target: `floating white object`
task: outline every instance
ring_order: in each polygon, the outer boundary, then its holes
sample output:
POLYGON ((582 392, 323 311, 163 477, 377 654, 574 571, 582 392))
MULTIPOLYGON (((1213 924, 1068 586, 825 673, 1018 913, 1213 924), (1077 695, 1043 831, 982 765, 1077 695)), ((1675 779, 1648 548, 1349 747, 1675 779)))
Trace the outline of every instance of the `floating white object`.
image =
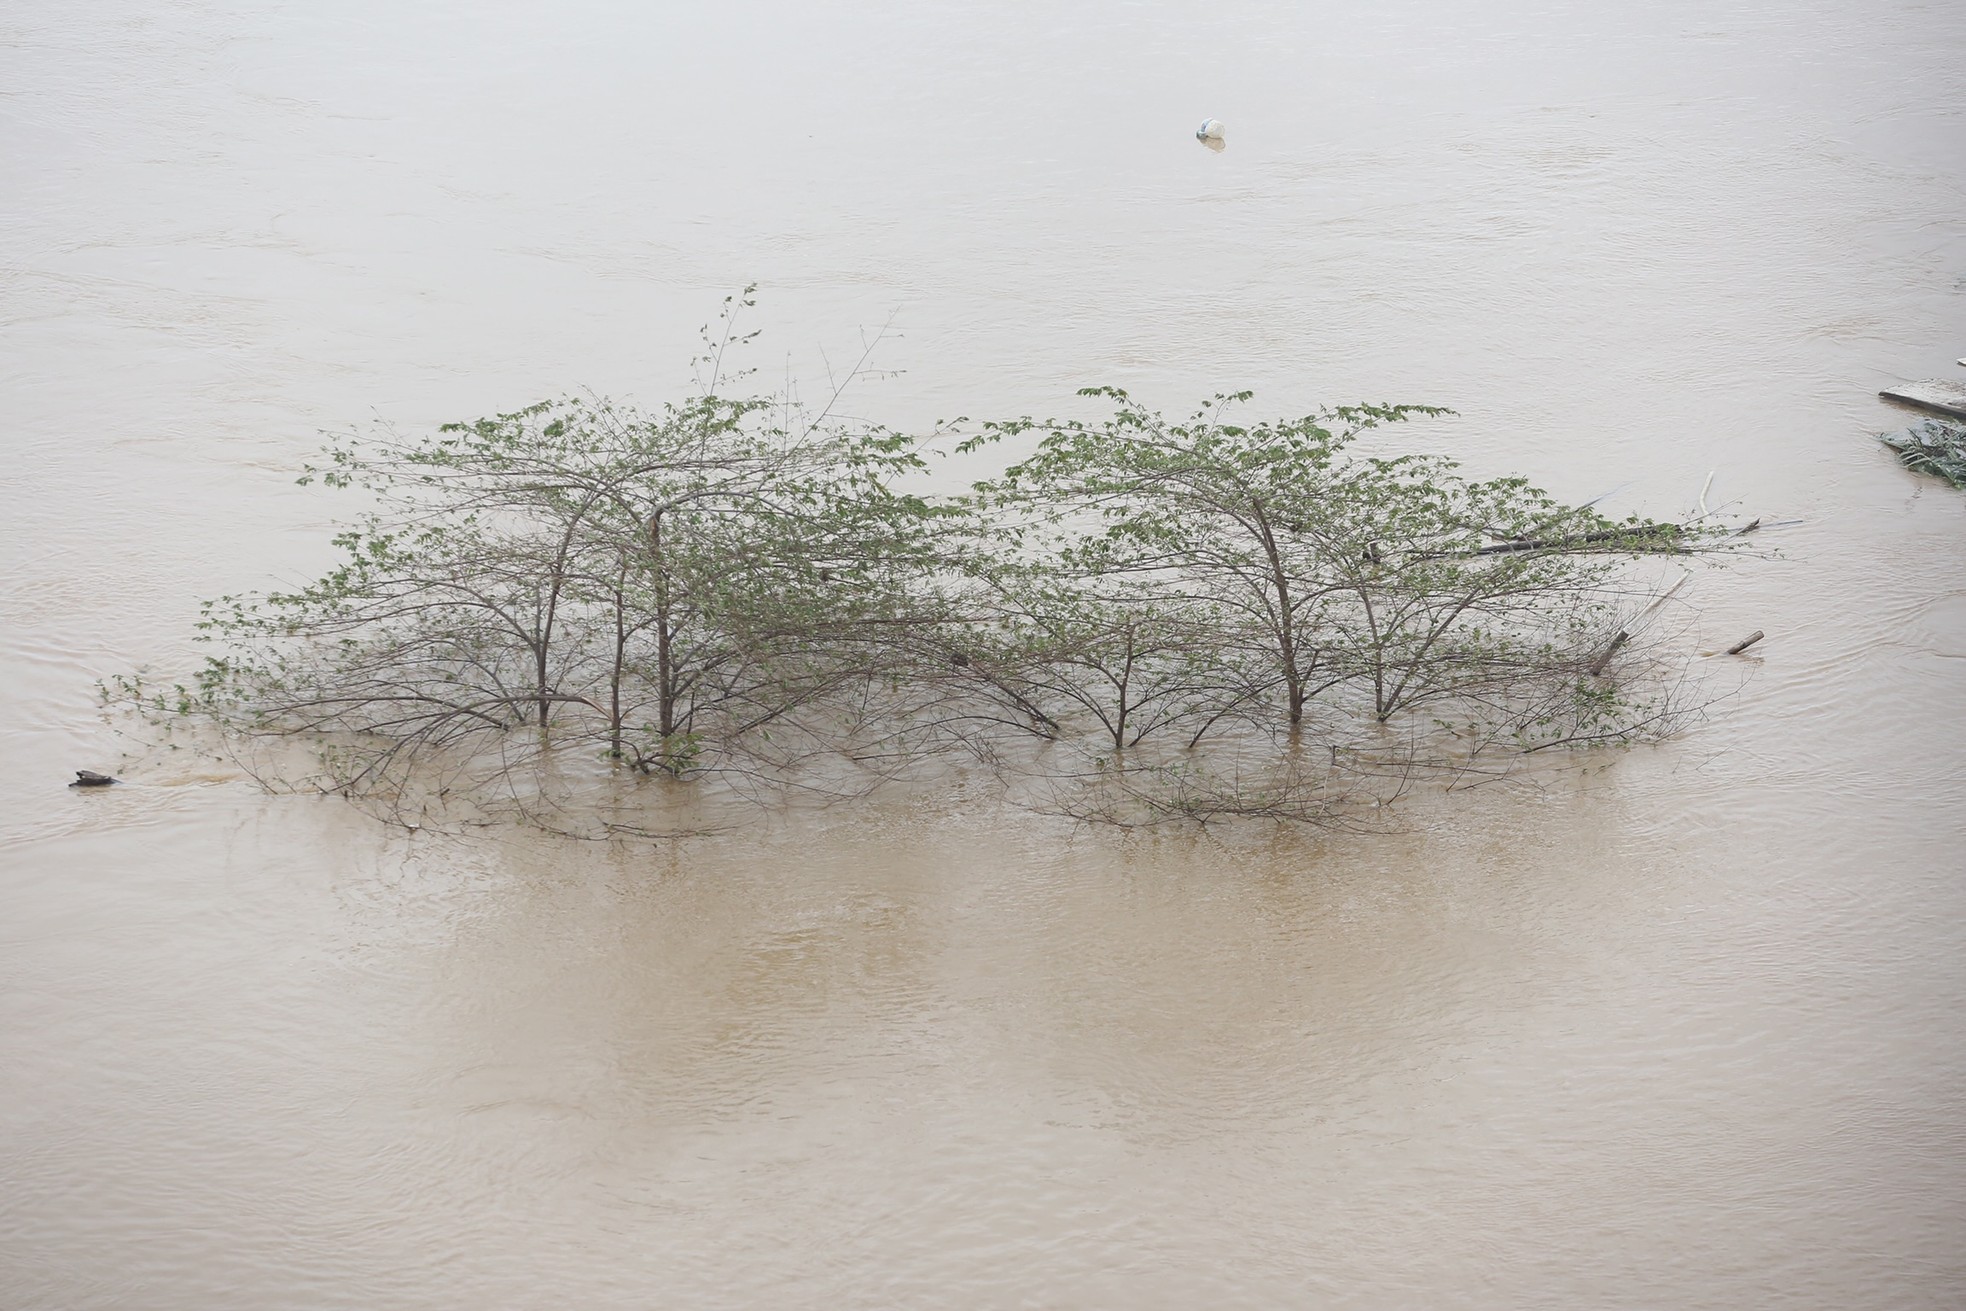
POLYGON ((1197 140, 1204 141, 1220 141, 1224 139, 1224 126, 1221 121, 1211 118, 1204 121, 1196 133, 1197 140))

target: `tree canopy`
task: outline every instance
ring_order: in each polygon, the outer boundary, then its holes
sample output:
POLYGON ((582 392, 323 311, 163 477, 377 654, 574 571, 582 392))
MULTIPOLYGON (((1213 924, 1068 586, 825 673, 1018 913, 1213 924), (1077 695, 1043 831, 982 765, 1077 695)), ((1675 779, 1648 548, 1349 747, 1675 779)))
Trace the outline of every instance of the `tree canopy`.
POLYGON ((1133 820, 1249 813, 1330 822, 1363 778, 1411 771, 1450 739, 1519 750, 1628 741, 1669 727, 1670 708, 1624 648, 1632 617, 1658 593, 1630 568, 1639 557, 1706 551, 1720 540, 1708 527, 1607 518, 1591 507, 1562 504, 1518 476, 1476 481, 1439 455, 1360 455, 1362 433, 1446 413, 1414 405, 1342 405, 1290 420, 1248 421, 1246 392, 1171 422, 1110 387, 1082 393, 1109 408, 1100 420, 986 422, 953 444, 710 390, 650 412, 597 399, 565 398, 407 438, 387 429, 338 437, 301 480, 365 492, 369 508, 335 539, 340 562, 307 586, 211 602, 201 627, 214 652, 196 680, 146 704, 161 715, 206 719, 233 741, 278 740, 310 746, 308 784, 358 796, 429 796, 453 790, 577 790, 611 768, 656 788, 739 782, 846 792, 901 774, 979 763, 1078 815, 1133 820), (1024 452, 961 494, 930 494, 932 455, 1024 452), (538 781, 567 760, 599 764, 555 786, 538 781))

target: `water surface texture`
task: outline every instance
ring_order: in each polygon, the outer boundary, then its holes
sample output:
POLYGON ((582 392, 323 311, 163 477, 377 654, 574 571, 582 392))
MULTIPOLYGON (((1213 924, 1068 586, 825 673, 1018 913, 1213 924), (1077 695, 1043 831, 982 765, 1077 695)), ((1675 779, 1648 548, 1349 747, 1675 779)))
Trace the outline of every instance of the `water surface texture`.
POLYGON ((1966 1280, 1966 496, 1903 471, 1869 436, 1903 421, 1876 388, 1951 373, 1966 348, 1966 7, 1895 0, 1122 4, 328 5, 15 1, 0 37, 0 1305, 13 1308, 1954 1307, 1966 1280), (1688 593, 1707 650, 1764 628, 1745 686, 1678 744, 1594 760, 1543 785, 1413 800, 1386 836, 1114 834, 915 801, 761 819, 757 832, 651 849, 402 835, 327 801, 270 797, 206 762, 150 758, 100 795, 61 787, 74 767, 117 768, 125 745, 93 710, 92 680, 140 665, 182 666, 200 597, 297 580, 322 563, 335 500, 291 485, 319 430, 379 417, 411 429, 586 387, 652 404, 683 389, 696 326, 756 280, 760 381, 822 381, 887 324, 859 410, 894 424, 1064 409, 1078 386, 1115 383, 1168 410, 1247 386, 1272 413, 1352 400, 1436 402, 1460 413, 1399 437, 1624 513, 1683 514, 1700 495, 1779 521, 1774 556, 1699 575, 1688 593), (1229 125, 1221 154, 1192 139, 1207 116, 1229 125))

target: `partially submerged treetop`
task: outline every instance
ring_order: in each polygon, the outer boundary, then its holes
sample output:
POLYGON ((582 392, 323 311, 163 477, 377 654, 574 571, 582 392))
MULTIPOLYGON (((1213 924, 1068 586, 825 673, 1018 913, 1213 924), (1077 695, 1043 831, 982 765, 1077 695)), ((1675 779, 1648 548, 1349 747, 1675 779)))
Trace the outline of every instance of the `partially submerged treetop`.
POLYGON ((1171 423, 1114 389, 1088 391, 1113 407, 1102 422, 992 422, 958 451, 1037 438, 1030 452, 962 496, 925 495, 922 441, 771 398, 701 395, 650 413, 592 398, 564 398, 408 439, 384 430, 338 438, 308 479, 367 490, 375 508, 337 539, 342 562, 304 589, 214 602, 203 627, 219 653, 166 710, 209 715, 230 733, 305 739, 320 746, 318 785, 363 794, 477 789, 532 803, 566 779, 566 760, 610 761, 639 775, 775 781, 839 790, 845 773, 872 781, 955 752, 1018 777, 1070 778, 1150 812, 1328 818, 1347 781, 1306 771, 1306 734, 1364 760, 1373 726, 1413 715, 1519 745, 1624 740, 1666 723, 1657 706, 1600 677, 1623 621, 1652 594, 1620 571, 1631 557, 1702 549, 1711 539, 1696 528, 1610 518, 1556 501, 1518 477, 1475 481, 1438 456, 1361 457, 1352 444, 1365 430, 1445 413, 1429 406, 1342 406, 1284 422, 1239 422, 1242 393, 1171 423))
POLYGON ((1207 607, 1225 617, 1237 641, 1266 660, 1289 725, 1301 724, 1311 699, 1340 684, 1370 681, 1378 720, 1421 702, 1514 677, 1554 656, 1554 621, 1588 637, 1609 597, 1595 595, 1622 557, 1689 550, 1696 530, 1635 519, 1615 523, 1588 507, 1563 505, 1519 477, 1472 481, 1441 457, 1361 458, 1350 453, 1355 438, 1370 428, 1448 412, 1433 406, 1342 406, 1286 422, 1233 422, 1248 393, 1226 395, 1185 421, 1169 423, 1117 389, 1087 390, 1114 403, 1110 419, 1042 424, 1026 419, 989 425, 969 446, 1041 432, 1036 451, 975 491, 977 506, 1021 522, 1051 559, 1083 559, 1097 544, 1102 574, 1124 577, 1134 598, 1207 607))

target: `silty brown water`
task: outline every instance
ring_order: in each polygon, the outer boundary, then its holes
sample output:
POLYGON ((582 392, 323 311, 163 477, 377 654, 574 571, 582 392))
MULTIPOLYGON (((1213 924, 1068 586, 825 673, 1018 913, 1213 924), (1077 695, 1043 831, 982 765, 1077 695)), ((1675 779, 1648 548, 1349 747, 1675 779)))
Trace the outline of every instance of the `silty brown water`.
POLYGON ((1896 423, 1877 387, 1954 369, 1966 323, 1966 14, 1913 4, 1383 5, 739 6, 685 13, 593 6, 53 6, 29 1, 0 22, 7 95, 0 666, 0 1302, 10 1307, 1954 1306, 1966 1270, 1965 899, 1966 499, 1901 470, 1867 435, 1896 423), (585 386, 653 402, 682 388, 695 327, 749 280, 763 283, 764 377, 820 378, 892 316, 862 408, 892 423, 1061 409, 1082 384, 1114 382, 1169 410, 1244 385, 1275 413, 1357 398, 1440 402, 1462 415, 1401 437, 1626 512, 1681 513, 1700 493, 1781 520, 1780 553, 1692 584, 1708 649, 1762 627, 1748 684, 1687 737, 1526 788, 1412 800, 1394 835, 1123 836, 900 799, 659 849, 402 836, 327 801, 268 797, 219 768, 163 760, 98 795, 63 790, 68 769, 115 764, 120 743, 91 710, 93 678, 182 660, 199 597, 305 577, 340 506, 290 485, 318 430, 376 414, 410 428, 585 386), (1204 116, 1229 124, 1219 155, 1191 138, 1204 116))

